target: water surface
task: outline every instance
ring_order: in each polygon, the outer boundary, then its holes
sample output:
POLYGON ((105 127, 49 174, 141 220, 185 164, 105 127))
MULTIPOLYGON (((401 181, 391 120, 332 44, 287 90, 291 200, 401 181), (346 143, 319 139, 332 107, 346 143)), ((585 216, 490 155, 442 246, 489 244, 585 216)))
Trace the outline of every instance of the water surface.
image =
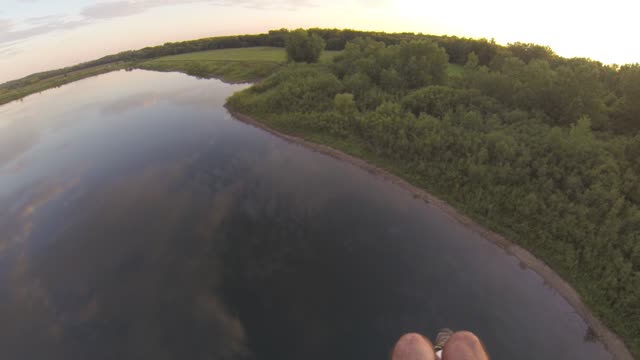
POLYGON ((404 332, 417 331, 432 337, 440 327, 472 330, 482 338, 494 359, 611 359, 570 306, 534 273, 520 266, 517 260, 407 192, 357 168, 287 142, 233 119, 223 107, 225 98, 247 85, 228 85, 215 80, 198 80, 181 74, 125 71, 90 78, 0 107, 0 353, 6 359, 386 359, 395 340, 404 332))

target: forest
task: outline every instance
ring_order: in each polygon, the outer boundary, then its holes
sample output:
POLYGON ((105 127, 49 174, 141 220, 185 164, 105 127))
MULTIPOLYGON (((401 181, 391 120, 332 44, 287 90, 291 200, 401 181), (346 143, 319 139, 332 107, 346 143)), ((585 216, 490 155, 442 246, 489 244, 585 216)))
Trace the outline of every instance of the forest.
POLYGON ((490 41, 403 35, 365 34, 346 32, 334 37, 332 30, 299 30, 286 35, 292 38, 290 47, 313 52, 320 42, 325 49, 345 49, 332 63, 313 63, 318 58, 289 52, 291 62, 266 79, 231 97, 227 106, 279 130, 327 144, 374 162, 439 196, 473 218, 531 251, 571 283, 594 311, 622 337, 636 356, 640 355, 640 65, 611 66, 583 58, 565 59, 543 46, 519 43, 499 47, 490 41), (448 71, 450 62, 465 66, 458 74, 448 71))

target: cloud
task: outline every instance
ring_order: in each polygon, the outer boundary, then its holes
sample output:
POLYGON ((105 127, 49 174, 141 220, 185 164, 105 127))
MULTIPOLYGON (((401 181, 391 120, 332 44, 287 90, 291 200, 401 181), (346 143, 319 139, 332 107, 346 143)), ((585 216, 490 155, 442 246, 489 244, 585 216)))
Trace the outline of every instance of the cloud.
MULTIPOLYGON (((179 0, 175 1, 161 0, 120 0, 116 1, 110 1, 97 3, 86 7, 81 10, 81 15, 87 19, 105 19, 121 17, 135 15, 157 7, 172 5, 176 5, 198 3, 213 3, 216 1, 206 0, 179 0)), ((223 1, 228 4, 232 4, 232 1, 223 1)))
POLYGON ((82 10, 81 13, 85 18, 94 19, 104 19, 111 18, 134 15, 142 12, 149 8, 148 2, 117 1, 113 2, 108 2, 98 3, 87 7, 82 10))
POLYGON ((62 17, 58 14, 55 15, 50 15, 35 17, 28 18, 24 21, 26 24, 37 25, 47 24, 48 23, 56 20, 62 17))
POLYGON ((14 247, 25 245, 31 234, 34 226, 34 217, 40 208, 56 198, 60 194, 77 185, 77 180, 66 183, 42 183, 35 185, 30 189, 18 192, 6 198, 0 198, 6 204, 14 204, 11 206, 7 206, 0 210, 0 234, 4 234, 0 241, 0 260, 5 260, 2 256, 5 251, 14 247), (28 199, 23 203, 19 202, 28 199))
POLYGON ((8 164, 12 161, 17 159, 32 148, 40 140, 40 133, 34 126, 25 121, 11 121, 0 132, 0 167, 8 164))
MULTIPOLYGON (((236 204, 243 183, 236 181, 226 184, 227 179, 213 175, 215 194, 206 186, 187 189, 180 186, 199 165, 191 156, 160 164, 152 164, 136 173, 127 175, 87 192, 71 207, 62 207, 44 218, 38 210, 55 199, 62 201, 66 187, 46 187, 31 196, 31 201, 11 212, 0 206, 0 225, 1 234, 26 233, 19 224, 27 222, 30 233, 41 234, 46 228, 46 237, 51 239, 45 257, 35 257, 30 251, 39 239, 34 236, 28 241, 19 242, 26 256, 6 265, 12 277, 6 288, 10 297, 0 310, 0 318, 23 325, 3 329, 0 345, 8 358, 68 358, 60 351, 71 348, 76 349, 79 358, 92 358, 94 354, 111 352, 121 354, 123 358, 161 358, 178 350, 188 358, 206 354, 209 359, 245 359, 250 355, 244 326, 227 305, 222 292, 225 259, 220 255, 228 246, 219 228, 236 204), (125 342, 115 341, 105 323, 122 324, 132 336, 125 342), (77 346, 79 325, 101 339, 87 347, 77 346), (38 337, 41 329, 51 329, 54 336, 38 337), (183 229, 188 222, 195 229, 183 237, 183 229), (49 224, 63 222, 57 231, 49 224)), ((8 204, 20 204, 23 195, 7 199, 8 204)), ((92 187, 89 183, 78 183, 79 188, 92 187)), ((213 170, 219 165, 209 164, 213 170)))
POLYGON ((40 25, 30 27, 20 30, 13 30, 14 28, 11 22, 9 24, 0 22, 0 46, 7 46, 7 43, 10 43, 23 40, 55 31, 73 29, 87 24, 87 20, 76 20, 68 21, 61 17, 55 17, 48 20, 41 20, 40 25))
POLYGON ((11 30, 12 26, 12 21, 8 19, 0 19, 0 35, 11 30))
MULTIPOLYGON (((218 6, 241 6, 250 8, 267 9, 292 9, 304 6, 311 6, 315 5, 313 0, 272 0, 268 1, 264 0, 185 0, 179 1, 157 0, 119 0, 115 1, 102 2, 86 7, 81 11, 81 15, 88 19, 104 19, 121 17, 134 15, 142 13, 153 8, 171 5, 179 5, 200 3, 218 6)), ((378 3, 385 0, 368 0, 378 3)))
POLYGON ((1 47, 0 45, 0 56, 7 58, 12 57, 22 52, 21 50, 15 47, 10 46, 8 47, 1 47))
POLYGON ((271 1, 255 0, 251 0, 229 1, 223 0, 212 3, 215 5, 221 6, 236 5, 248 8, 257 9, 282 9, 291 10, 296 9, 302 7, 312 7, 317 6, 317 2, 310 0, 289 0, 271 1))
MULTIPOLYGON (((334 0, 325 1, 317 0, 173 0, 113 0, 97 2, 81 8, 77 14, 48 15, 23 19, 19 23, 5 18, 0 18, 0 53, 4 55, 16 54, 17 49, 8 49, 8 47, 31 38, 54 32, 73 29, 104 20, 137 15, 158 7, 192 4, 198 4, 218 6, 237 6, 254 9, 285 10, 292 10, 304 7, 331 6, 340 4, 341 6, 354 4, 359 6, 376 7, 382 6, 390 0, 345 0, 341 2, 334 0)), ((33 0, 21 0, 25 1, 35 1, 33 0)))
MULTIPOLYGON (((312 0, 278 0, 274 1, 258 0, 181 0, 176 1, 162 0, 119 0, 117 1, 103 1, 82 8, 79 13, 80 17, 69 21, 68 15, 50 15, 23 19, 19 25, 12 20, 0 18, 0 48, 5 47, 11 42, 21 41, 41 35, 53 32, 72 29, 103 20, 130 16, 140 14, 157 7, 191 4, 207 4, 219 6, 241 6, 249 8, 268 9, 293 9, 302 6, 313 6, 312 0)), ((1 49, 5 54, 9 50, 1 49)))

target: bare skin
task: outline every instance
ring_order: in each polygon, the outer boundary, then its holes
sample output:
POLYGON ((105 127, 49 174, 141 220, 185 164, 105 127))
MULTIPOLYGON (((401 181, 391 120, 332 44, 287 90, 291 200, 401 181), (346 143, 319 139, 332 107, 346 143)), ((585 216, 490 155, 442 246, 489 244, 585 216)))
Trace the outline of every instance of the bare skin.
POLYGON ((430 340, 419 334, 415 333, 410 333, 402 336, 397 342, 392 352, 391 359, 394 360, 435 360, 436 358, 432 344, 430 340))
MULTIPOLYGON (((461 331, 453 334, 444 347, 442 354, 442 360, 488 360, 489 358, 484 346, 478 337, 472 333, 467 331, 461 331)), ((391 360, 435 360, 439 359, 435 353, 431 341, 422 335, 415 333, 410 333, 404 335, 399 339, 394 348, 391 355, 391 360)))

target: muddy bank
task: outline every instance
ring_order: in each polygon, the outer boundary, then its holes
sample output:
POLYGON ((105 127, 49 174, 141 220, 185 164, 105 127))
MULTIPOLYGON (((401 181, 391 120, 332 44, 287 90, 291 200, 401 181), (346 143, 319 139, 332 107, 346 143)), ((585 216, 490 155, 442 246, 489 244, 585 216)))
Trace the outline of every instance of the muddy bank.
POLYGON ((517 258, 521 264, 531 269, 541 276, 546 283, 563 297, 575 310, 578 315, 584 320, 615 359, 624 360, 633 360, 633 357, 621 339, 604 325, 590 310, 584 303, 577 292, 565 281, 542 261, 528 251, 500 235, 483 227, 445 202, 422 189, 411 184, 399 177, 377 166, 328 146, 311 142, 304 139, 279 132, 248 116, 232 110, 227 107, 232 116, 238 120, 264 130, 289 142, 301 145, 315 151, 349 163, 385 180, 410 192, 414 197, 419 198, 438 208, 448 216, 500 247, 508 254, 517 258))

